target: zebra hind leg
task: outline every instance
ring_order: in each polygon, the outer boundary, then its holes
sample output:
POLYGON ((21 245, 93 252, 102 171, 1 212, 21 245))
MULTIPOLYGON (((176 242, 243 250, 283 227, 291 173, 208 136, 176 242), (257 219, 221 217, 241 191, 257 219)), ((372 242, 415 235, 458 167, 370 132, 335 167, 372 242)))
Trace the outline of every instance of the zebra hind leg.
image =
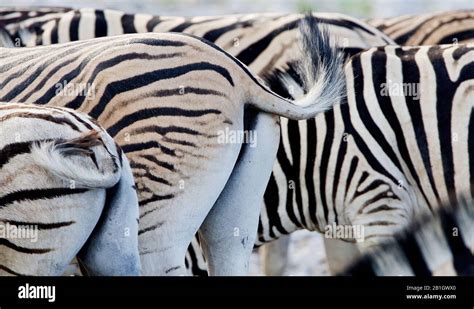
POLYGON ((258 143, 255 139, 252 144, 244 143, 238 161, 226 186, 200 229, 200 234, 202 241, 202 245, 208 264, 210 275, 244 275, 248 273, 249 260, 254 246, 258 225, 258 220, 266 186, 271 173, 279 142, 279 120, 267 114, 258 113, 254 115, 246 114, 247 120, 251 119, 251 124, 246 125, 246 129, 258 136, 258 143))
POLYGON ((97 224, 88 241, 78 254, 78 256, 89 274, 102 276, 140 275, 140 258, 138 252, 138 203, 133 176, 127 159, 122 152, 122 174, 118 183, 113 187, 107 190, 107 196, 103 212, 97 224))

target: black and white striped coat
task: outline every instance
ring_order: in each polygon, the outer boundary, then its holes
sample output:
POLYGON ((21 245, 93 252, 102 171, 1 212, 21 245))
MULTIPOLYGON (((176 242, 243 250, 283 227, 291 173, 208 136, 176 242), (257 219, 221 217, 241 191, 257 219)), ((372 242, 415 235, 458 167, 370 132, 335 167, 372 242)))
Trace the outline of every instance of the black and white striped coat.
MULTIPOLYGON (((368 129, 360 122, 352 123, 356 118, 354 112, 349 113, 347 108, 341 107, 341 115, 347 114, 349 118, 336 117, 333 113, 328 113, 312 121, 283 123, 282 141, 276 166, 266 194, 266 206, 263 211, 259 233, 261 241, 267 241, 294 229, 303 227, 312 229, 325 227, 328 222, 343 222, 353 214, 345 214, 344 202, 338 204, 336 186, 340 182, 342 162, 352 156, 356 158, 345 168, 354 169, 354 174, 361 165, 380 174, 380 167, 390 166, 399 160, 395 155, 385 155, 389 158, 380 162, 370 152, 378 147, 378 141, 374 139, 367 143, 363 142, 365 136, 357 132, 364 132, 368 129), (351 143, 349 139, 358 137, 358 146, 353 147, 343 146, 351 143), (347 127, 357 133, 350 133, 345 130, 335 131, 338 127, 342 128, 347 127), (333 169, 325 164, 333 160, 334 153, 338 155, 334 159, 333 169), (335 138, 336 134, 342 134, 343 144, 339 139, 335 138), (318 177, 311 180, 311 173, 317 173, 318 177), (337 205, 341 205, 343 214, 339 213, 337 205), (310 129, 314 134, 308 133, 310 129), (323 181, 317 179, 328 179, 323 181)), ((406 178, 417 177, 416 172, 424 163, 415 164, 407 162, 408 173, 400 167, 398 171, 392 170, 385 174, 390 180, 376 180, 370 178, 370 172, 362 173, 362 181, 357 185, 366 187, 360 194, 355 191, 357 197, 350 201, 351 208, 361 207, 370 196, 370 203, 364 206, 375 208, 386 200, 390 208, 396 205, 418 205, 422 208, 438 205, 437 199, 427 202, 413 203, 423 192, 412 193, 421 185, 412 178, 410 186, 416 182, 415 189, 405 186, 409 182, 406 178), (391 195, 395 190, 400 190, 397 195, 391 195), (416 175, 405 176, 412 173, 416 175), (401 175, 405 175, 397 179, 401 175)), ((60 40, 60 27, 51 23, 50 31, 43 32, 38 42, 60 40)), ((177 22, 172 30, 189 31, 199 29, 199 20, 177 22)), ((370 233, 380 233, 377 229, 391 228, 386 221, 373 221, 369 229, 370 233)), ((282 86, 274 79, 270 79, 270 84, 281 93, 287 96, 295 95, 282 86)), ((134 20, 133 25, 137 24, 133 16, 118 14, 114 16, 122 22, 134 20)), ((408 222, 411 216, 402 214, 410 208, 400 206, 400 217, 407 217, 399 222, 408 222)), ((359 107, 368 110, 361 114, 365 121, 369 114, 370 106, 365 107, 363 102, 359 107)), ((378 134, 377 130, 385 133, 386 128, 377 129, 373 126, 368 128, 370 134, 378 134)), ((391 121, 386 129, 396 130, 396 122, 391 121)), ((72 13, 68 18, 62 20, 64 25, 69 20, 77 20, 72 13)), ((234 21, 227 29, 239 28, 234 21)), ((226 44, 230 48, 238 46, 241 42, 240 38, 235 45, 226 44)), ((257 52, 249 59, 256 59, 261 54, 257 52)), ((222 36, 227 32, 220 30, 218 35, 222 36)), ((239 51, 238 56, 247 55, 239 51)), ((261 43, 252 46, 269 45, 261 43)), ((236 38, 235 33, 228 38, 236 38)), ((172 23, 173 19, 164 19, 172 23)), ((210 21, 203 20, 203 25, 210 21)), ((345 192, 341 198, 347 197, 345 192)), ((113 27, 114 31, 121 28, 113 27)), ((296 83, 293 90, 298 88, 296 83)), ((402 156, 402 160, 407 156, 402 156)))
MULTIPOLYGON (((65 12, 52 12, 49 16, 45 15, 31 18, 21 21, 15 18, 25 19, 25 14, 19 13, 4 14, 6 27, 9 32, 10 42, 19 42, 19 45, 33 46, 37 44, 46 44, 129 32, 164 31, 181 31, 198 35, 213 41, 234 55, 262 76, 267 76, 272 89, 287 96, 296 95, 301 92, 299 84, 301 80, 295 73, 291 76, 295 81, 289 80, 290 85, 281 85, 278 81, 273 83, 274 75, 277 69, 285 69, 295 60, 296 26, 301 18, 299 14, 266 14, 236 15, 220 17, 199 17, 188 19, 177 17, 163 17, 140 14, 130 15, 115 11, 105 10, 91 10, 84 9, 65 12)), ((347 55, 353 54, 363 49, 375 46, 385 45, 393 42, 384 35, 373 28, 355 19, 339 14, 324 14, 320 13, 314 15, 329 24, 329 31, 345 49, 347 55)), ((191 251, 189 257, 193 265, 199 263, 193 258, 195 254, 191 251)), ((269 138, 261 138, 259 140, 269 140, 269 138)))
POLYGON ((240 149, 240 143, 218 142, 219 132, 242 131, 244 107, 297 119, 309 118, 330 107, 338 99, 343 88, 340 57, 329 45, 329 37, 314 26, 301 34, 306 43, 305 48, 314 47, 309 55, 316 56, 305 62, 306 78, 311 88, 307 96, 293 104, 269 90, 239 62, 217 47, 191 36, 174 34, 134 34, 28 49, 2 49, 0 59, 0 82, 3 86, 0 95, 3 100, 71 107, 84 112, 99 120, 122 148, 130 160, 138 190, 140 203, 140 251, 145 274, 175 274, 184 272, 184 255, 188 245, 229 178, 240 149), (58 86, 69 85, 75 91, 78 84, 93 89, 91 95, 69 95, 71 89, 67 86, 58 93, 58 86))
POLYGON ((399 45, 425 45, 448 44, 465 44, 474 42, 474 10, 460 10, 456 11, 445 11, 434 13, 430 13, 415 15, 406 15, 389 18, 379 19, 370 19, 366 21, 368 23, 385 33, 399 45))
POLYGON ((61 275, 77 253, 92 275, 138 275, 140 271, 137 234, 138 230, 138 203, 131 171, 126 158, 110 136, 88 116, 68 109, 24 104, 1 103, 0 110, 0 243, 2 250, 0 257, 0 275, 61 275))

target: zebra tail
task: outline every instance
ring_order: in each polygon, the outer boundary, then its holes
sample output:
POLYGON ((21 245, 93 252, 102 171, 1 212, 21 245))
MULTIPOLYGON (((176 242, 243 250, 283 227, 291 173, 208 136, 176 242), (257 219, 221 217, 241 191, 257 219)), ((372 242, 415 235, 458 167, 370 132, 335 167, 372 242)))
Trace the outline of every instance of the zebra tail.
POLYGON ((109 188, 115 185, 119 180, 121 173, 121 163, 118 158, 118 154, 110 151, 106 146, 102 139, 110 139, 107 143, 113 145, 113 140, 109 135, 101 134, 97 130, 92 130, 77 138, 66 140, 45 141, 34 143, 31 147, 31 151, 32 159, 36 164, 55 176, 70 181, 74 186, 88 188, 109 188))
MULTIPOLYGON (((301 58, 295 63, 297 72, 303 83, 304 90, 306 94, 300 98, 293 101, 288 100, 281 97, 272 92, 268 91, 264 94, 250 99, 250 104, 261 110, 295 120, 301 120, 315 117, 318 114, 331 108, 345 96, 345 92, 344 57, 342 52, 338 47, 336 43, 331 40, 327 27, 311 14, 306 14, 299 26, 301 58)), ((291 87, 298 86, 290 73, 279 71, 278 78, 292 94, 291 87)))

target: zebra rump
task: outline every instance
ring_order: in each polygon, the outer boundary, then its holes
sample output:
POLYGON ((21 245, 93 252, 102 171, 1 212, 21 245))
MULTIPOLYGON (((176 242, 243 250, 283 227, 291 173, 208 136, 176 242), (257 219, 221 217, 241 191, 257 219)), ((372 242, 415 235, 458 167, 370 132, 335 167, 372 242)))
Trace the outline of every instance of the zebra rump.
POLYGON ((434 214, 426 214, 415 221, 408 227, 402 231, 391 241, 387 241, 366 254, 340 275, 365 276, 428 276, 445 275, 474 276, 474 208, 472 204, 464 199, 460 199, 459 204, 442 207, 434 214))

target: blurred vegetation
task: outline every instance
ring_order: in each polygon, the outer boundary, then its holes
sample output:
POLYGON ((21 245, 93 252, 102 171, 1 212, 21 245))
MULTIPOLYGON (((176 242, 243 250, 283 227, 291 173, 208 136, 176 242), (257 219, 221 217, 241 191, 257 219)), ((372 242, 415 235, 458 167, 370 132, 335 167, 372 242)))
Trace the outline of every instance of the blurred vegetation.
POLYGON ((300 13, 304 13, 310 11, 317 11, 314 1, 306 0, 297 0, 295 4, 296 10, 296 11, 300 13))

